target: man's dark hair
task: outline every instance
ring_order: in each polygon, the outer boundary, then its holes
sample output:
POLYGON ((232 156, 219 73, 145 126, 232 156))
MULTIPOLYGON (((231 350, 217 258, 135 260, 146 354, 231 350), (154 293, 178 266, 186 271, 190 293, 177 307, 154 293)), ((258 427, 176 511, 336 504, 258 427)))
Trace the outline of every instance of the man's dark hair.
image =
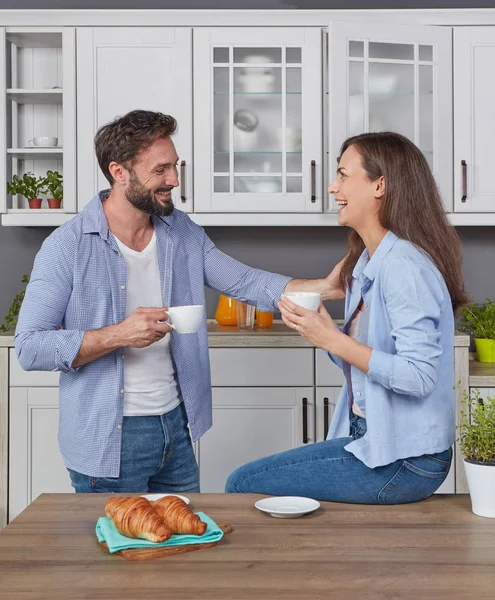
POLYGON ((109 170, 109 164, 114 161, 122 165, 128 170, 132 170, 138 154, 153 144, 156 140, 169 137, 177 131, 177 120, 172 116, 157 112, 142 110, 134 110, 101 127, 97 132, 95 138, 95 151, 99 165, 108 182, 113 186, 114 180, 109 170))

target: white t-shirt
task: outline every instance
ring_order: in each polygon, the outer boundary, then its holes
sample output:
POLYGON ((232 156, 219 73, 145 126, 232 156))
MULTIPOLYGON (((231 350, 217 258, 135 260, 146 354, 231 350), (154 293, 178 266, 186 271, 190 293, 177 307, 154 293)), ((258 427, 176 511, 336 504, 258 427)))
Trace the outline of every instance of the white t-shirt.
MULTIPOLYGON (((181 402, 170 351, 170 335, 168 334, 163 338, 145 348, 124 347, 124 416, 140 416, 161 415, 174 409, 181 402)), ((155 233, 153 233, 152 239, 146 248, 140 252, 130 249, 115 237, 127 267, 127 294, 126 317, 140 307, 162 307, 163 303, 155 233)))

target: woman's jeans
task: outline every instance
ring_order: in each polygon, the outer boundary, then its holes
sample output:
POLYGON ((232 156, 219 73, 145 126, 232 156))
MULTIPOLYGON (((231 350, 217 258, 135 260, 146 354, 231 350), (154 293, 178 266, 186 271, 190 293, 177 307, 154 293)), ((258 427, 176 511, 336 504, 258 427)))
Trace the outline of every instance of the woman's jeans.
POLYGON ((75 492, 89 492, 158 493, 199 492, 199 472, 192 445, 187 422, 187 415, 182 401, 175 409, 161 416, 132 416, 123 418, 120 476, 116 478, 94 477, 82 474, 68 469, 75 492))
MULTIPOLYGON (((248 463, 234 471, 227 481, 226 492, 237 493, 260 493, 272 495, 302 496, 324 501, 370 504, 396 504, 414 502, 428 498, 438 489, 448 474, 452 457, 452 448, 436 454, 397 460, 393 463, 372 469, 343 448, 351 441, 348 436, 307 445, 248 463)), ((352 438, 356 439, 366 434, 366 420, 352 414, 350 432, 352 438)))

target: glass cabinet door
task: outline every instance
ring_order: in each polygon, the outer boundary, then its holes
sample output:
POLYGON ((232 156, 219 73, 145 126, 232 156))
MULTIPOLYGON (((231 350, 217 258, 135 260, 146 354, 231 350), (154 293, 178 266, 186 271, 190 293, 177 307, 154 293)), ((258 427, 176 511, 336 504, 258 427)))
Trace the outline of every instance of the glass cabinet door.
POLYGON ((321 60, 319 31, 297 30, 293 36, 289 30, 231 29, 227 31, 212 29, 197 33, 202 39, 195 39, 195 98, 204 98, 203 105, 196 103, 195 122, 198 143, 195 154, 196 212, 294 212, 321 211, 321 175, 321 91, 319 79, 310 74, 321 60), (263 45, 253 46, 255 39, 263 45), (203 56, 204 66, 197 64, 203 56), (198 127, 204 132, 198 136, 198 127))
MULTIPOLYGON (((332 22, 330 28, 329 96, 330 100, 330 151, 329 180, 334 177, 340 145, 347 137, 366 132, 391 131, 399 133, 413 141, 423 153, 435 176, 447 209, 452 206, 452 125, 451 28, 416 27, 342 22, 332 22)), ((332 197, 329 208, 337 209, 332 197)))

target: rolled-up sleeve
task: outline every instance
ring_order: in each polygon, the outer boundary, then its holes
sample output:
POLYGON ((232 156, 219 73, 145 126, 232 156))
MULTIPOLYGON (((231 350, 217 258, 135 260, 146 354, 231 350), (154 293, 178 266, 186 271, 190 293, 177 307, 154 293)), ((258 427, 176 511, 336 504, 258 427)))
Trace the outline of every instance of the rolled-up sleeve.
POLYGON ((401 257, 388 262, 384 268, 384 278, 383 287, 386 305, 392 328, 392 337, 395 343, 395 353, 373 349, 368 374, 371 380, 397 393, 420 398, 428 397, 433 391, 438 380, 440 359, 442 348, 440 342, 439 320, 445 296, 445 291, 438 273, 409 257, 401 257))
POLYGON ((84 331, 60 329, 72 291, 72 271, 71 262, 60 239, 52 236, 46 239, 36 257, 30 279, 21 308, 15 334, 15 348, 19 362, 25 370, 60 371, 68 372, 79 370, 71 366, 81 347, 84 331))
POLYGON ((263 310, 272 311, 278 311, 277 304, 287 284, 292 278, 285 276, 250 267, 236 260, 219 250, 202 230, 204 259, 205 284, 210 287, 238 300, 255 305, 263 310))

